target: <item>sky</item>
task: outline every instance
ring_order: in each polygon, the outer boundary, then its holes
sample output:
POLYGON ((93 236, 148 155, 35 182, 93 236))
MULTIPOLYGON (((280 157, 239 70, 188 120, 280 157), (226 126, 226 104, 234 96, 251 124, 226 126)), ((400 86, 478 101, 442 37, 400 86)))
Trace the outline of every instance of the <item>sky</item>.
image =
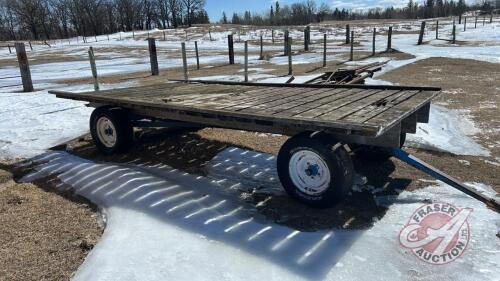
MULTIPOLYGON (((214 22, 219 21, 222 17, 222 12, 225 11, 229 19, 234 12, 242 13, 247 10, 258 12, 268 12, 270 6, 275 4, 276 0, 206 0, 206 8, 211 21, 214 22)), ((391 6, 398 7, 405 6, 409 0, 334 0, 315 0, 318 6, 322 3, 329 4, 331 8, 364 9, 378 7, 387 7, 391 6)), ((297 2, 301 2, 304 0, 281 0, 279 1, 282 5, 297 2)), ((476 0, 466 0, 467 3, 473 2, 476 0)), ((425 0, 416 0, 416 2, 422 2, 425 0)))
MULTIPOLYGON (((222 16, 222 12, 225 11, 229 18, 230 18, 234 11, 240 13, 247 10, 260 12, 269 10, 271 5, 274 5, 275 0, 229 0, 231 1, 223 0, 206 0, 206 8, 212 22, 218 21, 222 16)), ((349 9, 378 7, 397 6, 407 5, 406 4, 408 0, 350 0, 352 1, 344 0, 316 0, 318 6, 323 2, 328 4, 332 7, 344 8, 349 9)), ((290 4, 296 2, 301 2, 304 0, 280 0, 279 2, 283 4, 290 4)))

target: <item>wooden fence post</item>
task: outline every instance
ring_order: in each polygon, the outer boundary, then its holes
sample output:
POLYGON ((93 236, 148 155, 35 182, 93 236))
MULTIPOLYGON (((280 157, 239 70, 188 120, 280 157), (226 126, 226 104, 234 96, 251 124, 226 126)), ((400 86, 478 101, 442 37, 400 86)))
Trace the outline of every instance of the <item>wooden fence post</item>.
POLYGON ((457 24, 453 23, 452 36, 452 44, 455 44, 456 42, 456 25, 457 24))
POLYGON ((310 37, 310 26, 307 26, 304 31, 304 51, 309 51, 310 37))
POLYGON ((197 41, 195 41, 195 52, 196 56, 197 70, 201 69, 200 68, 199 56, 198 45, 197 41))
POLYGON ((20 72, 22 80, 23 87, 23 91, 26 92, 32 92, 33 90, 33 86, 29 64, 26 52, 24 43, 15 43, 15 45, 20 72))
POLYGON ((9 53, 12 54, 12 52, 10 44, 8 44, 9 53))
POLYGON ((272 44, 276 43, 275 42, 275 34, 274 29, 271 30, 272 40, 272 44))
POLYGON ((164 29, 163 32, 163 40, 166 41, 166 34, 164 29))
POLYGON ((349 44, 350 42, 350 37, 349 39, 350 33, 350 26, 348 23, 346 26, 346 39, 345 44, 349 44))
POLYGON ((388 39, 387 48, 386 52, 390 52, 392 49, 392 31, 393 27, 391 26, 390 25, 388 32, 388 39))
POLYGON ((185 42, 182 42, 181 44, 182 52, 183 68, 184 76, 184 80, 188 81, 188 75, 187 60, 186 51, 185 42))
POLYGON ((464 20, 464 31, 466 31, 467 23, 467 17, 465 17, 464 20))
POLYGON ((323 40, 323 67, 326 67, 327 61, 327 34, 325 33, 323 37, 324 37, 323 40))
POLYGON ((159 75, 159 70, 157 56, 157 52, 156 47, 155 38, 148 38, 149 52, 150 56, 151 72, 153 76, 155 76, 159 75))
POLYGON ((285 30, 284 35, 284 54, 285 56, 289 54, 288 46, 289 42, 289 31, 287 30, 285 30))
POLYGON ((439 37, 439 20, 437 20, 436 23, 436 37, 434 38, 438 39, 439 37))
POLYGON ((229 64, 234 64, 234 50, 233 35, 231 34, 229 35, 228 36, 228 48, 229 60, 229 64))
POLYGON ((422 21, 419 35, 418 44, 419 45, 421 45, 423 43, 423 39, 425 30, 426 22, 424 21, 422 21))
POLYGON ((94 89, 95 91, 99 91, 100 90, 98 80, 97 70, 95 61, 94 52, 92 47, 90 47, 88 51, 89 59, 92 73, 94 84, 94 89))
POLYGON ((477 22, 478 18, 476 15, 475 19, 475 23, 474 27, 476 30, 477 26, 477 22))
POLYGON ((263 48, 263 37, 264 36, 260 35, 260 58, 258 59, 262 60, 264 59, 263 48))
POLYGON ((372 47, 372 56, 375 56, 376 54, 376 28, 374 28, 373 31, 372 47))
POLYGON ((354 54, 353 56, 354 50, 354 31, 351 31, 350 44, 350 61, 353 61, 354 59, 354 54))
POLYGON ((248 82, 248 41, 245 41, 244 44, 244 81, 247 82, 248 82))
POLYGON ((292 38, 290 37, 289 36, 287 41, 288 45, 288 75, 293 75, 292 57, 292 38))

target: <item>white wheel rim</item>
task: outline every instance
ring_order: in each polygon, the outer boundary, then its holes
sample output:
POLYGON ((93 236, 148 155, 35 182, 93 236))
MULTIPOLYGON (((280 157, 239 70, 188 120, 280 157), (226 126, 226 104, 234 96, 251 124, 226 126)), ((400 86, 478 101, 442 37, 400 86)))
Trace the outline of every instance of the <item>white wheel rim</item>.
POLYGON ((116 134, 116 130, 115 127, 111 121, 111 120, 106 117, 100 117, 97 121, 96 128, 98 137, 101 143, 105 146, 109 148, 111 148, 115 146, 117 138, 116 134))
POLYGON ((326 163, 320 155, 310 150, 299 150, 293 154, 289 162, 289 173, 292 181, 297 188, 302 192, 309 195, 317 195, 327 190, 330 184, 331 178, 330 172, 326 163))

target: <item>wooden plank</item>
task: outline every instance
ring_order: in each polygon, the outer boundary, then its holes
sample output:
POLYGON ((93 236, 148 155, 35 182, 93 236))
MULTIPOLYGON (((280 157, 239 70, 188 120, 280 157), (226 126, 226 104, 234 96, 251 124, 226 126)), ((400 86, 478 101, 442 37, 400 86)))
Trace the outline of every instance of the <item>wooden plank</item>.
POLYGON ((270 112, 274 112, 274 110, 282 108, 288 108, 290 104, 294 104, 298 102, 300 104, 307 102, 307 99, 314 96, 322 93, 329 90, 321 89, 315 89, 315 90, 304 92, 306 93, 301 93, 297 95, 287 95, 286 97, 282 98, 269 102, 263 103, 259 105, 250 107, 240 111, 249 112, 255 112, 255 113, 267 111, 265 114, 273 114, 270 112))
POLYGON ((407 117, 421 108, 427 106, 430 102, 430 100, 438 93, 426 92, 424 91, 412 97, 412 98, 402 102, 379 115, 364 122, 363 124, 368 124, 376 126, 381 126, 382 130, 384 130, 389 128, 403 119, 407 117))
POLYGON ((223 107, 217 109, 222 109, 232 111, 238 111, 251 107, 256 106, 284 98, 289 96, 296 95, 300 94, 304 90, 300 88, 296 88, 298 89, 292 89, 288 91, 284 92, 285 91, 279 91, 276 93, 271 94, 273 95, 267 95, 264 97, 243 102, 236 105, 232 105, 223 107))
MULTIPOLYGON (((351 133, 368 136, 377 136, 380 130, 378 126, 354 124, 346 122, 336 122, 316 120, 306 120, 298 118, 279 118, 271 116, 259 115, 230 111, 187 107, 157 103, 146 102, 139 100, 133 101, 129 101, 117 98, 113 98, 100 96, 92 96, 76 93, 71 93, 60 91, 51 91, 52 94, 56 94, 57 97, 111 105, 131 109, 139 109, 149 111, 161 111, 162 115, 146 115, 155 117, 204 124, 226 128, 239 128, 247 130, 253 130, 251 124, 259 124, 259 126, 271 126, 290 127, 300 131, 309 130, 342 133, 351 133), (232 122, 230 127, 227 122, 232 122)), ((273 132, 271 127, 268 132, 273 132)))
POLYGON ((325 114, 356 101, 365 98, 365 97, 379 92, 379 90, 370 90, 356 89, 352 89, 338 96, 333 97, 333 99, 320 105, 303 112, 299 114, 294 115, 294 117, 303 118, 313 118, 320 115, 325 114))
POLYGON ((376 137, 398 124, 411 114, 428 105, 437 92, 421 92, 417 94, 409 91, 373 89, 361 87, 332 88, 328 87, 268 87, 260 85, 196 84, 174 83, 88 93, 70 93, 59 91, 50 91, 59 97, 121 107, 142 112, 154 112, 160 115, 146 115, 146 116, 199 123, 219 127, 272 132, 300 132, 300 130, 318 130, 333 133, 376 137), (172 101, 163 102, 164 98, 172 101))
MULTIPOLYGON (((107 90, 103 90, 99 91, 100 95, 115 95, 113 94, 121 95, 129 93, 134 93, 148 91, 155 89, 161 88, 164 89, 171 89, 175 87, 177 87, 181 85, 181 83, 164 83, 160 84, 157 84, 145 86, 139 86, 124 88, 113 89, 107 90)), ((192 84, 195 85, 197 84, 192 84)))
POLYGON ((274 88, 267 88, 260 91, 253 91, 245 92, 241 93, 239 97, 233 97, 229 100, 224 101, 223 103, 213 104, 205 104, 201 107, 213 108, 214 107, 218 109, 223 109, 235 106, 243 105, 252 102, 260 100, 264 98, 278 94, 283 92, 278 89, 274 88))
POLYGON ((339 120, 364 108, 370 105, 370 104, 378 102, 391 96, 399 92, 400 91, 394 90, 390 90, 388 91, 380 91, 374 94, 352 103, 346 105, 328 113, 327 113, 317 117, 321 119, 334 120, 339 120))
POLYGON ((325 104, 330 102, 344 97, 351 94, 362 91, 363 90, 349 89, 336 89, 328 92, 328 96, 324 97, 321 95, 318 96, 318 99, 314 99, 307 102, 299 106, 293 107, 288 108, 288 109, 273 113, 274 115, 279 116, 293 116, 318 107, 318 103, 320 105, 325 104))
POLYGON ((183 84, 176 87, 163 88, 159 87, 155 88, 149 88, 145 91, 141 91, 139 89, 132 91, 127 90, 122 92, 123 93, 117 92, 110 93, 104 92, 99 94, 104 95, 111 95, 124 97, 131 98, 145 99, 154 98, 160 98, 178 97, 179 99, 184 95, 199 95, 200 98, 206 95, 214 93, 227 93, 240 92, 246 89, 248 87, 234 87, 234 88, 225 86, 219 87, 200 87, 190 88, 188 84, 183 84))
POLYGON ((419 93, 418 91, 401 91, 396 94, 391 96, 386 99, 373 103, 366 107, 346 117, 341 119, 348 121, 354 122, 358 122, 362 123, 367 120, 375 116, 380 114, 384 111, 389 109, 419 93))
MULTIPOLYGON (((344 89, 336 89, 332 91, 331 89, 322 89, 319 91, 312 91, 302 96, 302 95, 297 99, 291 100, 281 104, 277 104, 257 112, 257 114, 274 114, 288 110, 304 107, 307 104, 309 104, 314 101, 316 105, 320 103, 318 101, 324 98, 328 98, 336 95, 342 92, 344 89)), ((281 116, 286 116, 285 114, 281 116)))
MULTIPOLYGON (((228 81, 218 81, 196 80, 191 80, 190 83, 214 84, 229 85, 239 85, 254 86, 256 85, 266 87, 293 88, 348 88, 367 89, 390 90, 409 90, 432 91, 441 91, 442 88, 425 86, 426 87, 418 86, 408 86, 386 85, 371 85, 349 84, 292 84, 270 83, 251 83, 228 81)), ((178 80, 171 80, 174 81, 180 81, 178 80)))

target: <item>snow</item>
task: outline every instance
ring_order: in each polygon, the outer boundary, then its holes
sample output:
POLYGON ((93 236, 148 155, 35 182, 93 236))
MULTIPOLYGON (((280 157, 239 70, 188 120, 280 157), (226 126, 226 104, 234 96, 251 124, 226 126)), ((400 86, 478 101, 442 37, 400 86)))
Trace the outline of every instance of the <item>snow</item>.
MULTIPOLYGON (((59 99, 47 92, 53 89, 79 92, 93 90, 93 86, 87 85, 66 86, 55 84, 36 84, 37 91, 29 93, 20 92, 13 88, 2 89, 11 92, 0 92, 0 159, 27 158, 43 153, 49 148, 70 140, 88 132, 88 121, 93 108, 86 107, 84 102, 69 100, 59 99)), ((125 82, 116 84, 101 84, 101 89, 106 89, 133 86, 135 82, 125 82)))
MULTIPOLYGON (((500 226, 500 219, 497 214, 478 202, 442 183, 432 181, 429 187, 411 192, 403 191, 397 196, 374 196, 378 203, 390 207, 382 218, 374 219, 374 226, 368 229, 329 229, 313 232, 304 232, 277 224, 258 213, 255 208, 239 199, 241 190, 252 190, 262 185, 270 187, 260 191, 272 194, 277 186, 274 156, 238 148, 229 148, 216 156, 210 163, 206 177, 182 172, 161 164, 128 164, 96 163, 62 152, 49 152, 34 159, 37 171, 23 178, 26 182, 51 174, 57 174, 62 183, 59 188, 72 190, 98 204, 105 214, 106 228, 103 236, 76 273, 74 280, 307 280, 405 280, 419 276, 425 280, 435 279, 454 280, 495 280, 500 274, 500 241, 494 237, 500 226), (411 253, 399 245, 398 234, 414 210, 429 200, 446 201, 460 208, 468 207, 475 209, 469 220, 472 236, 469 247, 459 260, 446 266, 433 266, 420 261, 411 253), (229 183, 240 182, 240 188, 230 188, 229 183), (253 179, 259 171, 263 172, 257 181, 253 179), (238 168, 226 169, 237 164, 238 168)), ((488 195, 495 194, 491 187, 484 184, 468 183, 488 195)), ((360 189, 374 189, 368 186, 360 189)))
POLYGON ((455 110, 450 110, 444 107, 436 105, 431 105, 429 123, 418 123, 416 134, 407 134, 405 146, 427 149, 432 150, 449 152, 458 155, 490 156, 490 152, 486 149, 474 141, 471 136, 480 132, 473 122, 466 117, 461 111, 455 110))

